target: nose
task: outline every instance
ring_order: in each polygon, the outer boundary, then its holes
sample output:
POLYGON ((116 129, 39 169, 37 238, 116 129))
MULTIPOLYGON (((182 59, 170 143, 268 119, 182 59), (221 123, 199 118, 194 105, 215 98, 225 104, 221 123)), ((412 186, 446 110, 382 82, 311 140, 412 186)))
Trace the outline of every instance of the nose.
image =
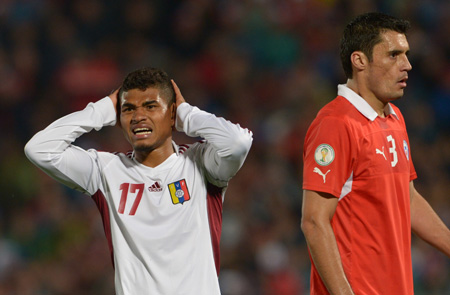
POLYGON ((404 63, 404 70, 409 71, 412 69, 412 66, 410 62, 409 61, 408 57, 405 54, 404 63))
POLYGON ((132 121, 139 122, 146 119, 145 118, 144 111, 143 112, 142 107, 138 106, 140 107, 136 107, 133 113, 132 117, 132 121))

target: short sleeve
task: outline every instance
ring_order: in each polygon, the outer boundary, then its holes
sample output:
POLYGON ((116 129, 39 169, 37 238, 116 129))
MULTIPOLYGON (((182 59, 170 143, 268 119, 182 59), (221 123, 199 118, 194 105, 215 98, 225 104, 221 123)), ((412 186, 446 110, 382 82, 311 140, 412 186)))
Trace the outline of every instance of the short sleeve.
POLYGON ((355 157, 355 142, 351 140, 350 129, 343 119, 330 116, 325 117, 317 117, 310 126, 305 139, 303 158, 303 189, 328 193, 338 198, 340 197, 343 187, 352 175, 352 167, 355 157))

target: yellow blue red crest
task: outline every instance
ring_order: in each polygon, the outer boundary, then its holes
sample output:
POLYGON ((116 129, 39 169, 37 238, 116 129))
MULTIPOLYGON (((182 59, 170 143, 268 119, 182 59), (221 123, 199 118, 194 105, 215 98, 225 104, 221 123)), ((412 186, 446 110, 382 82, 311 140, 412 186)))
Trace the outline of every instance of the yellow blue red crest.
POLYGON ((186 183, 187 182, 183 179, 169 184, 168 186, 173 204, 182 204, 186 201, 190 200, 190 196, 186 183))

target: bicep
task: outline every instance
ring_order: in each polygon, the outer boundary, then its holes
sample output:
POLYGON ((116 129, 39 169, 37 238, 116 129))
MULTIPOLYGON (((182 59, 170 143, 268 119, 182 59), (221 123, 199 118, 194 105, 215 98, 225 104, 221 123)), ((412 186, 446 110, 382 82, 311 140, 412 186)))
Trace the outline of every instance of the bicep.
POLYGON ((303 190, 302 213, 302 228, 304 228, 311 224, 315 226, 321 224, 329 224, 334 214, 338 204, 338 198, 337 198, 330 194, 326 193, 308 190, 303 190))

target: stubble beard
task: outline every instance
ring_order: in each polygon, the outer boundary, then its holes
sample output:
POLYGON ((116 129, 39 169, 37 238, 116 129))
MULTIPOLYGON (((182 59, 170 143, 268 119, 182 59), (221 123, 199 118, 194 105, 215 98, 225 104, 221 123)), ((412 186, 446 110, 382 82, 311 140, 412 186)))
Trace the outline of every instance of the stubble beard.
POLYGON ((137 145, 133 147, 134 151, 138 153, 146 154, 150 154, 155 148, 155 147, 151 145, 147 145, 143 144, 141 145, 137 145))

